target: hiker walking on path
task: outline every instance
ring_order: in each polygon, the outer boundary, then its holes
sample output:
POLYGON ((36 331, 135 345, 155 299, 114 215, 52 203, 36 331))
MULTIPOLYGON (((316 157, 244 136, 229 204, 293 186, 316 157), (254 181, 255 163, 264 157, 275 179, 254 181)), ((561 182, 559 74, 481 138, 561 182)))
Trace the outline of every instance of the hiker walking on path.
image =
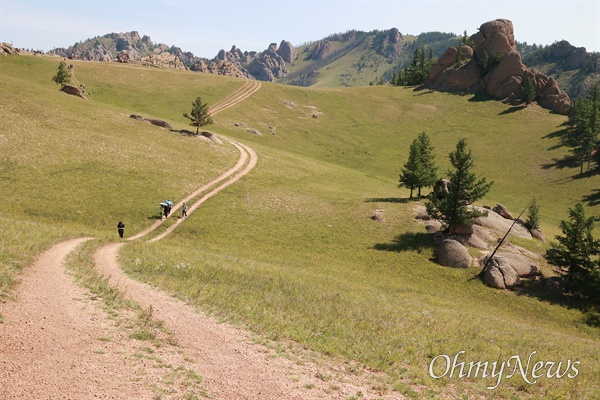
POLYGON ((122 221, 119 221, 118 226, 117 224, 118 231, 120 238, 123 238, 125 225, 124 224, 122 221))
POLYGON ((187 211, 188 207, 186 203, 184 202, 182 206, 182 214, 181 218, 183 218, 187 217, 187 211))

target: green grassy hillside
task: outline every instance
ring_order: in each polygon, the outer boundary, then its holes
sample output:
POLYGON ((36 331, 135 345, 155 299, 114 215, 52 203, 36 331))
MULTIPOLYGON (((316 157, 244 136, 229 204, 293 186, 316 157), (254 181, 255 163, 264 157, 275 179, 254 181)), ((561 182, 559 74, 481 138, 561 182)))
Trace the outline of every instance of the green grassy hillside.
MULTIPOLYGON (((292 340, 308 348, 348 359, 387 373, 380 391, 394 390, 418 398, 439 398, 442 394, 459 398, 599 398, 600 330, 587 323, 585 312, 530 293, 491 290, 472 278, 479 269, 454 270, 432 263, 433 246, 421 225, 415 224, 407 190, 397 188, 398 173, 407 156, 410 142, 423 130, 431 136, 440 166, 448 167, 447 155, 461 136, 467 138, 475 156, 477 171, 496 183, 482 204, 500 203, 517 212, 535 195, 541 207, 542 228, 549 238, 558 233, 558 222, 566 217, 568 207, 591 196, 600 185, 598 175, 575 180, 578 170, 563 167, 568 151, 559 144, 565 118, 535 106, 517 110, 501 103, 448 94, 389 87, 310 89, 263 83, 261 89, 242 104, 217 114, 211 130, 237 139, 253 147, 259 155, 258 166, 246 177, 207 202, 170 235, 156 243, 137 242, 124 247, 119 260, 130 274, 159 286, 203 308, 274 340, 292 340), (581 361, 576 379, 541 379, 529 385, 517 376, 504 380, 496 390, 485 390, 495 379, 432 379, 428 373, 429 362, 439 354, 453 355, 464 349, 467 361, 503 361, 516 354, 525 360, 535 350, 539 361, 581 361), (376 209, 385 214, 385 223, 370 220, 376 209), (248 134, 248 127, 264 135, 248 134)), ((6 295, 10 280, 38 251, 61 238, 82 235, 116 239, 116 222, 121 219, 127 224, 126 235, 152 225, 157 203, 168 197, 175 201, 234 164, 238 153, 231 147, 175 133, 129 119, 131 113, 166 119, 179 129, 187 126, 183 115, 196 95, 212 104, 242 85, 243 81, 210 75, 104 63, 76 62, 76 76, 93 94, 88 102, 59 92, 50 79, 61 60, 47 57, 7 57, 0 59, 0 124, 2 200, 2 247, 0 291, 6 295)), ((587 206, 588 215, 600 216, 600 208, 587 206)), ((531 249, 543 251, 544 245, 528 244, 531 249)))

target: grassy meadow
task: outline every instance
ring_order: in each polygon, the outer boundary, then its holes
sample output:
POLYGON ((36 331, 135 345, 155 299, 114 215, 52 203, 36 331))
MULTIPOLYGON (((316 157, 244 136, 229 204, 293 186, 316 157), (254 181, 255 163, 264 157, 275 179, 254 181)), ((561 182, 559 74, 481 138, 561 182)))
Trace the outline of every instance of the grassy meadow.
MULTIPOLYGON (((493 290, 472 279, 479 269, 453 270, 433 263, 434 248, 422 225, 416 223, 407 190, 397 188, 397 178, 411 142, 422 130, 430 134, 442 171, 450 167, 446 156, 463 136, 473 149, 477 171, 496 183, 481 204, 501 203, 517 214, 535 195, 541 208, 541 226, 548 239, 559 233, 558 224, 575 202, 584 201, 588 215, 600 216, 593 194, 600 185, 599 175, 576 177, 578 169, 569 167, 568 150, 560 145, 565 118, 538 107, 518 108, 482 98, 383 86, 350 88, 310 89, 263 83, 261 89, 246 101, 217 115, 210 130, 239 140, 258 151, 258 166, 247 176, 207 202, 166 238, 153 244, 140 241, 124 246, 119 259, 127 272, 268 339, 294 343, 329 355, 338 356, 387 373, 380 391, 394 390, 415 398, 567 398, 580 399, 597 398, 600 391, 600 329, 588 323, 588 316, 576 307, 564 305, 534 289, 512 292, 493 290), (541 379, 529 385, 517 376, 504 380, 495 391, 486 389, 495 379, 430 378, 429 362, 440 353, 453 356, 463 349, 467 361, 503 361, 516 354, 525 360, 534 350, 538 361, 581 361, 580 374, 574 379, 541 379), (372 221, 374 213, 384 214, 385 222, 372 221), (249 134, 248 127, 263 134, 249 134)), ((170 197, 174 202, 232 166, 239 156, 233 147, 175 133, 128 118, 133 113, 167 120, 180 130, 188 125, 182 115, 197 95, 212 105, 244 83, 231 78, 110 63, 74 62, 76 77, 92 94, 88 101, 60 93, 50 80, 60 62, 59 58, 22 56, 0 58, 0 149, 1 202, 10 206, 1 209, 0 296, 8 297, 17 273, 41 250, 66 237, 88 236, 116 240, 116 222, 123 219, 129 236, 153 224, 158 202, 170 197)), ((519 243, 542 253, 547 245, 519 243)))

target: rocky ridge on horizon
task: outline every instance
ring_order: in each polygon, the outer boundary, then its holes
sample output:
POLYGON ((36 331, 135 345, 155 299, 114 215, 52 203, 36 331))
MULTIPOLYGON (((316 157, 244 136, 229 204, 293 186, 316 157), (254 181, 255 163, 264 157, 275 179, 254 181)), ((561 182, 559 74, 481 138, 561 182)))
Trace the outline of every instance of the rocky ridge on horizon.
POLYGON ((294 47, 289 41, 283 40, 278 47, 274 42, 264 52, 243 52, 234 45, 229 52, 221 50, 215 58, 211 60, 195 56, 190 52, 185 52, 179 47, 153 43, 149 36, 140 36, 137 31, 122 33, 113 33, 79 42, 67 48, 57 48, 47 53, 71 59, 79 59, 97 61, 139 62, 146 65, 164 68, 187 69, 200 72, 270 81, 283 77, 287 74, 286 63, 292 62, 298 56, 294 47))

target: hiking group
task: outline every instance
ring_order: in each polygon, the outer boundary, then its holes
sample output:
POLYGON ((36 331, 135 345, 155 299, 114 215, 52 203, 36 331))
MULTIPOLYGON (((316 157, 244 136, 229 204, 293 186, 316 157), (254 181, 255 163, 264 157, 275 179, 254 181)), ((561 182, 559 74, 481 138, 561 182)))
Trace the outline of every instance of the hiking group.
MULTIPOLYGON (((160 219, 162 220, 163 214, 166 220, 170 214, 173 206, 173 202, 169 200, 165 200, 163 203, 159 203, 160 207, 160 219)), ((117 226, 120 238, 124 238, 124 230, 125 226, 123 222, 120 220, 117 226)), ((182 208, 182 213, 180 218, 187 218, 188 205, 183 201, 182 208)))

